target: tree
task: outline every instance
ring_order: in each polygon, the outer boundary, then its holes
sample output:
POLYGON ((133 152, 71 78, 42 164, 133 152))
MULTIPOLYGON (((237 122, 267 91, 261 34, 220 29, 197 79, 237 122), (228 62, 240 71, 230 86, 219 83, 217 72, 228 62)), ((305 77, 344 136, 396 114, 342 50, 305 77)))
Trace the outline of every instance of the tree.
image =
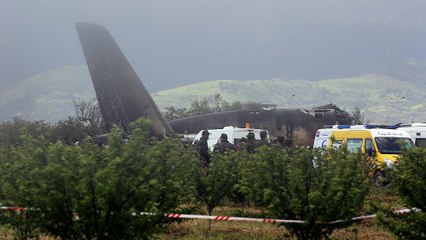
MULTIPOLYGON (((220 203, 232 190, 237 181, 237 175, 238 169, 235 167, 237 154, 233 151, 224 154, 218 153, 213 153, 211 157, 211 161, 209 166, 204 167, 203 164, 199 163, 199 167, 194 175, 196 187, 196 197, 204 203, 207 209, 208 214, 211 216, 213 211, 220 203)), ((211 221, 210 219, 208 229, 211 230, 211 221)))
POLYGON ((166 220, 163 214, 177 208, 186 189, 181 184, 178 174, 187 175, 185 168, 188 159, 177 157, 187 154, 178 141, 173 139, 161 141, 153 141, 149 139, 149 122, 142 119, 131 124, 132 134, 127 143, 122 139, 122 132, 115 127, 109 135, 108 148, 98 148, 89 139, 80 145, 66 145, 61 142, 51 144, 43 137, 36 138, 26 135, 21 146, 14 147, 5 159, 3 155, 0 167, 6 203, 30 208, 25 218, 17 216, 12 222, 16 233, 21 233, 23 239, 39 232, 63 239, 146 239, 163 227, 166 220), (140 212, 149 212, 155 215, 139 215, 140 212), (173 174, 173 170, 181 170, 181 172, 173 174))
POLYGON ((106 132, 105 124, 100 107, 97 100, 93 98, 86 101, 73 99, 73 103, 76 115, 76 120, 81 121, 84 131, 90 136, 94 136, 102 134, 106 132))
POLYGON ((324 224, 322 223, 343 219, 349 219, 357 215, 368 192, 368 168, 362 164, 358 155, 349 155, 340 150, 331 150, 327 152, 312 152, 312 150, 301 147, 295 147, 289 152, 278 147, 271 148, 259 148, 253 156, 253 162, 248 166, 250 174, 244 176, 254 175, 255 179, 247 181, 247 188, 255 191, 250 195, 258 203, 269 208, 272 217, 283 219, 304 220, 304 224, 294 224, 288 223, 282 224, 294 235, 299 239, 320 239, 329 236, 335 229, 350 225, 351 220, 336 224, 324 224))
POLYGON ((80 142, 89 136, 93 137, 106 132, 105 131, 101 118, 94 116, 99 116, 93 112, 95 112, 96 107, 92 106, 94 104, 97 106, 93 100, 89 102, 79 101, 81 102, 74 102, 78 117, 68 117, 68 119, 58 121, 57 123, 49 123, 42 121, 37 121, 33 122, 24 120, 19 118, 13 118, 9 121, 0 123, 0 145, 10 144, 15 145, 19 145, 21 142, 20 137, 24 132, 35 138, 43 136, 51 142, 61 141, 68 144, 73 144, 78 141, 80 142))
POLYGON ((87 125, 83 122, 74 117, 68 117, 68 119, 58 121, 52 128, 52 135, 50 138, 51 142, 61 141, 66 144, 74 144, 78 142, 82 142, 85 138, 94 136, 91 132, 87 130, 87 125))
POLYGON ((163 113, 166 120, 173 120, 181 118, 199 115, 218 112, 247 109, 256 109, 261 108, 262 104, 254 102, 250 102, 243 104, 241 102, 237 101, 230 103, 224 100, 220 94, 217 94, 213 96, 193 99, 190 102, 188 107, 184 108, 176 108, 172 106, 166 107, 163 113))
POLYGON ((426 239, 426 165, 426 148, 405 149, 404 151, 398 165, 395 170, 391 175, 393 179, 392 186, 396 188, 402 200, 408 208, 419 210, 403 215, 399 215, 395 214, 390 211, 382 211, 379 215, 379 223, 386 228, 400 239, 426 239))
MULTIPOLYGON (((282 158, 283 152, 277 149, 272 150, 270 155, 262 151, 255 155, 254 154, 250 154, 245 151, 238 153, 243 156, 244 161, 239 161, 239 166, 241 178, 240 177, 238 185, 243 195, 247 196, 248 199, 257 206, 261 207, 265 207, 268 205, 264 201, 264 195, 270 183, 268 183, 274 179, 269 179, 270 175, 264 174, 268 171, 267 158, 270 162, 274 158, 278 158, 277 162, 282 158)), ((274 145, 273 148, 279 147, 274 145)))
POLYGON ((169 107, 165 107, 165 111, 163 113, 164 118, 167 120, 173 120, 188 117, 188 112, 186 108, 176 108, 172 106, 167 106, 169 107))
POLYGON ((365 117, 362 113, 361 115, 361 110, 357 107, 356 106, 352 114, 353 124, 357 125, 361 125, 365 124, 365 117))
POLYGON ((42 121, 38 121, 32 122, 24 120, 20 118, 13 118, 9 121, 0 123, 0 145, 4 146, 5 145, 11 145, 15 146, 23 144, 21 137, 24 133, 30 135, 34 137, 45 136, 50 140, 54 126, 49 123, 42 121))

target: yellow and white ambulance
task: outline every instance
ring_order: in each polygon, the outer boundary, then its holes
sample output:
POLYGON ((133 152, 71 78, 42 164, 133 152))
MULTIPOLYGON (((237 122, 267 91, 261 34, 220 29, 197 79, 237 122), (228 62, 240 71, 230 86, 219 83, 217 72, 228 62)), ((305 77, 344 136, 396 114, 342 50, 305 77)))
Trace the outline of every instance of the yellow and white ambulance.
POLYGON ((401 154, 404 147, 409 148, 414 147, 414 143, 408 133, 404 131, 395 129, 370 128, 367 125, 365 129, 340 129, 331 132, 330 140, 328 144, 328 148, 343 146, 351 153, 361 153, 366 154, 371 164, 373 177, 375 181, 380 181, 385 173, 386 167, 391 167, 398 162, 399 156, 401 154))

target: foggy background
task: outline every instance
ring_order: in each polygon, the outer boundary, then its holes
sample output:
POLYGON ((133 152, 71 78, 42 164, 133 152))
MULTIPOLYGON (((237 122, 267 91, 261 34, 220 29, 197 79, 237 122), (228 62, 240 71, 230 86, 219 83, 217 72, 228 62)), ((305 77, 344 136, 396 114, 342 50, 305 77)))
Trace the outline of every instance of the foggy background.
POLYGON ((401 1, 397 0, 323 0, 319 1, 303 0, 178 0, 89 0, 85 1, 79 0, 0 0, 0 89, 7 89, 38 73, 66 65, 84 65, 85 61, 74 25, 76 21, 96 23, 108 29, 149 91, 153 92, 198 82, 219 79, 249 80, 254 79, 301 79, 316 80, 337 77, 348 77, 371 73, 380 73, 403 80, 424 84, 426 77, 426 1, 420 0, 401 1))

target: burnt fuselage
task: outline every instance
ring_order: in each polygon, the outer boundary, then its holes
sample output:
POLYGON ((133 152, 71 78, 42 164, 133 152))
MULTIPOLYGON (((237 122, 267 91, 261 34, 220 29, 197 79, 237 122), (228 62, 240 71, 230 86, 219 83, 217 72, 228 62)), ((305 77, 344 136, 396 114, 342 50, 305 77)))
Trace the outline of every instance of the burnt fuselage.
POLYGON ((187 133, 191 134, 198 133, 200 130, 222 128, 226 126, 245 127, 249 124, 253 128, 268 129, 270 136, 282 144, 287 145, 295 144, 298 145, 312 145, 316 131, 325 125, 340 124, 350 124, 352 120, 348 114, 347 117, 338 117, 339 109, 331 105, 329 108, 304 110, 298 109, 279 109, 243 110, 228 112, 221 112, 196 116, 174 120, 169 122, 174 131, 180 133, 187 133))
POLYGON ((267 129, 272 137, 284 144, 312 145, 316 130, 328 124, 350 124, 351 120, 349 115, 330 104, 322 107, 305 110, 297 109, 275 109, 243 110, 208 114, 171 121, 170 124, 165 120, 154 101, 114 40, 106 29, 98 25, 87 23, 77 23, 76 27, 84 53, 100 107, 108 130, 114 125, 121 126, 127 133, 129 123, 143 117, 152 121, 151 135, 160 138, 173 133, 196 133, 204 129, 222 128, 226 126, 245 127, 249 123, 251 128, 267 129))

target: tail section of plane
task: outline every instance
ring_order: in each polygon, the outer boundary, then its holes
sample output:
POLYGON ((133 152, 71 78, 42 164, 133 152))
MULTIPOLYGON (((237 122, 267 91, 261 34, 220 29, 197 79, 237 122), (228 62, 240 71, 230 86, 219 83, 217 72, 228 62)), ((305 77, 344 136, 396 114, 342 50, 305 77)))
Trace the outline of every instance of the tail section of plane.
POLYGON ((108 31, 101 26, 89 23, 76 23, 77 30, 86 60, 95 90, 103 116, 105 120, 107 128, 110 129, 114 123, 128 132, 128 124, 138 118, 143 117, 151 120, 152 124, 151 135, 160 138, 173 132, 173 130, 164 118, 150 95, 118 46, 108 31))

